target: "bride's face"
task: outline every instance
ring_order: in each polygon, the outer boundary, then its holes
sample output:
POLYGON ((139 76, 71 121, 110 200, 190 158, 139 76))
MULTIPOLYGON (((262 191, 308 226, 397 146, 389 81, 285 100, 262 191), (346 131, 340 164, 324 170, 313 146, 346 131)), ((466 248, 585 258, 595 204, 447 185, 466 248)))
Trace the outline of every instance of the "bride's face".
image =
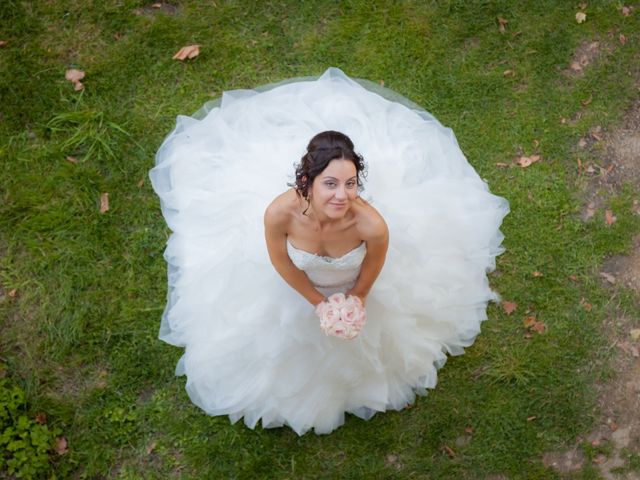
POLYGON ((310 202, 312 207, 315 212, 322 213, 331 219, 338 219, 343 217, 347 212, 358 194, 357 173, 354 163, 348 160, 340 159, 333 159, 327 166, 314 180, 311 189, 310 202))

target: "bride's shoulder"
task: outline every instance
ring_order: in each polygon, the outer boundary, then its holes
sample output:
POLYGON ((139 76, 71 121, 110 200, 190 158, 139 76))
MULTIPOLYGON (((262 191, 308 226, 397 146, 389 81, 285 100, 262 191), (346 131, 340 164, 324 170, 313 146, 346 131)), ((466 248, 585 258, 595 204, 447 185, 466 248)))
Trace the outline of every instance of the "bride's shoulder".
POLYGON ((298 195, 294 189, 290 189, 277 196, 266 208, 264 216, 265 224, 277 226, 286 226, 295 214, 299 201, 298 195))
POLYGON ((388 237, 388 227, 382 215, 368 202, 360 198, 358 198, 354 204, 354 211, 356 214, 356 226, 364 241, 380 239, 384 239, 388 237))

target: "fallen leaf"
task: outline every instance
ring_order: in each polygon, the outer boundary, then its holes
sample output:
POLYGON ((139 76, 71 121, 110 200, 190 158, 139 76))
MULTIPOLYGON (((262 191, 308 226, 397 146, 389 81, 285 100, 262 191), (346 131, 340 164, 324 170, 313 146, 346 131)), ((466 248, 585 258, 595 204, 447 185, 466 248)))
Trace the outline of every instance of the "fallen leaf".
POLYGON ((619 40, 622 45, 625 45, 627 40, 625 35, 624 34, 620 34, 619 36, 619 40))
POLYGON ((540 277, 544 276, 544 274, 538 271, 535 271, 531 274, 535 277, 540 277))
POLYGON ((589 105, 592 101, 593 100, 593 96, 591 94, 587 99, 583 100, 581 100, 581 104, 584 106, 585 106, 589 105))
POLYGON ((505 77, 512 76, 512 78, 515 74, 513 70, 509 69, 503 72, 503 76, 505 77))
POLYGON ((508 301, 503 301, 502 304, 504 312, 508 315, 509 315, 515 311, 517 307, 517 303, 508 301))
POLYGON ((580 305, 588 312, 590 312, 592 309, 592 304, 588 303, 583 297, 580 302, 580 305))
POLYGON ((541 156, 537 155, 533 155, 529 157, 523 156, 522 156, 517 159, 516 162, 520 167, 525 168, 539 161, 541 156))
POLYGON ((546 325, 544 322, 540 321, 536 321, 536 322, 531 328, 532 330, 537 332, 540 333, 544 333, 546 330, 546 325))
POLYGON ((605 223, 609 226, 616 222, 617 218, 613 213, 611 210, 606 210, 605 213, 605 223))
POLYGON ((623 6, 621 10, 623 16, 629 16, 631 13, 631 8, 627 6, 623 6))
POLYGON ((146 450, 147 454, 151 454, 156 447, 157 446, 157 442, 153 442, 147 446, 146 450))
POLYGON ((531 417, 527 417, 526 421, 529 422, 530 422, 536 419, 538 417, 536 416, 529 416, 531 417))
POLYGON ((503 34, 506 32, 506 26, 508 23, 509 22, 505 19, 500 17, 497 17, 497 19, 499 26, 499 31, 502 35, 503 34))
POLYGON ((68 69, 65 73, 65 79, 71 82, 74 86, 74 90, 77 91, 82 90, 85 86, 79 81, 85 77, 85 72, 75 69, 68 69))
POLYGON ((615 284, 616 280, 616 277, 613 275, 606 272, 600 272, 600 275, 608 282, 612 284, 615 284))
POLYGON ((533 143, 534 148, 536 148, 540 145, 540 141, 536 139, 534 139, 532 143, 533 143))
POLYGON ((192 45, 186 46, 181 48, 172 58, 173 59, 183 61, 188 58, 190 59, 194 58, 199 55, 199 45, 192 45))
POLYGON ((465 427, 465 433, 472 435, 474 432, 474 431, 473 427, 469 426, 465 427))
POLYGON ((77 164, 78 162, 77 158, 72 156, 68 156, 67 155, 66 160, 72 163, 77 164))
POLYGON ((510 164, 501 162, 499 162, 495 164, 498 168, 506 168, 510 167, 510 164))
POLYGON ((630 336, 633 341, 637 341, 640 340, 640 329, 632 329, 630 332, 630 336))
POLYGON ((578 280, 576 275, 571 275, 568 277, 571 281, 575 282, 579 281, 578 280))
POLYGON ((578 24, 580 24, 586 21, 586 17, 587 17, 586 13, 582 12, 577 12, 575 16, 575 18, 578 24))
POLYGON ((598 465, 603 463, 606 462, 607 458, 604 454, 599 454, 593 459, 593 463, 599 464, 598 465))
POLYGON ((537 320, 535 316, 528 316, 530 317, 526 317, 523 321, 525 328, 530 328, 534 325, 536 324, 537 320))
POLYGON ((57 437, 55 443, 55 450, 58 455, 65 455, 68 451, 68 445, 67 441, 65 437, 57 437))
POLYGON ((138 188, 142 188, 145 182, 145 178, 142 178, 137 184, 138 188))
POLYGON ((607 422, 609 427, 611 431, 615 431, 618 430, 619 426, 618 425, 615 421, 612 420, 607 422))
POLYGON ((109 210, 109 194, 105 192, 101 194, 100 201, 100 213, 104 214, 106 212, 109 210))
POLYGON ((450 458, 454 458, 456 455, 454 451, 448 446, 443 444, 442 449, 450 458))
POLYGON ((3 40, 0 40, 0 47, 2 47, 6 46, 8 42, 3 40))
POLYGON ((35 419, 36 423, 43 425, 47 423, 47 418, 46 413, 42 412, 40 412, 36 414, 35 419))
POLYGON ((162 8, 162 4, 160 3, 155 3, 151 5, 151 8, 158 9, 162 8))
POLYGON ((589 165, 583 170, 587 173, 591 174, 595 173, 595 168, 591 165, 589 165))
POLYGON ((582 66, 577 62, 573 62, 570 64, 570 68, 575 71, 580 71, 582 70, 582 66))
POLYGON ((8 296, 11 298, 15 298, 17 295, 17 289, 13 289, 8 292, 8 296))

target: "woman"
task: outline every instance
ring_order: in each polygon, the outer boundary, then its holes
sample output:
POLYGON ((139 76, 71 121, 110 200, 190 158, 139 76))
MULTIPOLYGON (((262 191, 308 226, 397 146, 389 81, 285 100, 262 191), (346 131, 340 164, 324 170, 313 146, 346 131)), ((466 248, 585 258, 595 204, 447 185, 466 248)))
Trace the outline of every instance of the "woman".
POLYGON ((330 294, 340 292, 359 297, 364 305, 367 296, 384 263, 388 244, 388 229, 380 214, 369 204, 357 196, 364 167, 362 158, 355 153, 353 143, 346 135, 332 130, 317 135, 311 140, 297 169, 295 187, 278 196, 267 209, 265 215, 265 235, 271 261, 284 280, 315 307, 330 294), (339 285, 330 277, 328 285, 314 284, 302 270, 293 263, 286 246, 292 249, 334 259, 342 257, 362 247, 366 247, 366 255, 356 278, 339 285))
POLYGON ((256 90, 225 92, 220 102, 206 107, 194 117, 178 117, 178 125, 161 146, 150 175, 172 233, 165 253, 169 280, 168 300, 160 331, 161 340, 186 348, 175 373, 187 376, 186 388, 192 401, 211 415, 228 415, 233 422, 241 418, 249 428, 287 425, 300 435, 311 429, 318 433, 328 433, 344 423, 345 411, 367 419, 379 411, 403 409, 437 382, 437 369, 445 363, 447 354, 460 354, 473 342, 486 315, 487 302, 498 298, 489 286, 486 273, 495 267, 495 256, 502 252, 499 226, 509 207, 505 200, 492 194, 461 153, 453 134, 428 113, 389 90, 352 80, 335 68, 316 79, 302 79, 256 90), (367 321, 357 336, 350 341, 323 333, 314 307, 336 291, 356 296, 365 304, 367 321), (302 157, 290 190, 281 193, 293 159, 302 157), (352 139, 368 165, 366 191, 362 192, 363 159, 355 152, 352 139))

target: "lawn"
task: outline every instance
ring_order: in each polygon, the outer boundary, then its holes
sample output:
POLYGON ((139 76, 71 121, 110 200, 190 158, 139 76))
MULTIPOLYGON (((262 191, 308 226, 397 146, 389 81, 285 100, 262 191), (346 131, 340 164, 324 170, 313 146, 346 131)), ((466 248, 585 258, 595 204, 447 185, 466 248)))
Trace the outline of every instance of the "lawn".
MULTIPOLYGON (((327 1, 179 1, 155 4, 131 0, 5 0, 0 11, 0 418, 0 478, 12 478, 11 471, 27 478, 246 478, 599 479, 597 465, 590 462, 564 477, 543 462, 543 454, 579 443, 589 460, 599 452, 581 441, 599 415, 594 385, 616 377, 603 324, 612 314, 612 288, 598 275, 607 256, 628 253, 640 222, 633 205, 639 194, 629 185, 601 193, 599 205, 587 221, 584 214, 589 179, 581 165, 601 165, 596 149, 580 150, 579 140, 598 145, 597 132, 616 128, 639 93, 640 9, 624 9, 620 1, 567 2, 562 0, 327 1), (451 358, 440 372, 438 387, 404 411, 379 414, 368 422, 352 417, 330 436, 297 435, 288 429, 251 430, 224 417, 209 417, 191 404, 184 390, 185 378, 172 375, 181 351, 156 339, 166 294, 166 266, 162 256, 169 233, 147 177, 155 152, 179 114, 189 115, 226 90, 253 87, 291 77, 318 75, 333 65, 351 76, 380 82, 428 110, 454 130, 464 153, 495 193, 508 199, 512 209, 503 226, 506 250, 489 280, 504 300, 518 304, 511 314, 500 304, 492 304, 481 335, 464 356, 451 358), (171 58, 182 46, 200 44, 199 56, 181 62, 171 58), (81 91, 64 77, 70 68, 86 72, 81 91), (514 162, 535 155, 541 159, 526 168, 514 162), (524 326, 534 316, 540 331, 524 326), (17 432, 37 432, 24 439, 17 432)), ((615 285, 616 309, 633 314, 638 302, 623 285, 615 285)), ((638 469, 640 457, 631 453, 621 472, 638 469)))

